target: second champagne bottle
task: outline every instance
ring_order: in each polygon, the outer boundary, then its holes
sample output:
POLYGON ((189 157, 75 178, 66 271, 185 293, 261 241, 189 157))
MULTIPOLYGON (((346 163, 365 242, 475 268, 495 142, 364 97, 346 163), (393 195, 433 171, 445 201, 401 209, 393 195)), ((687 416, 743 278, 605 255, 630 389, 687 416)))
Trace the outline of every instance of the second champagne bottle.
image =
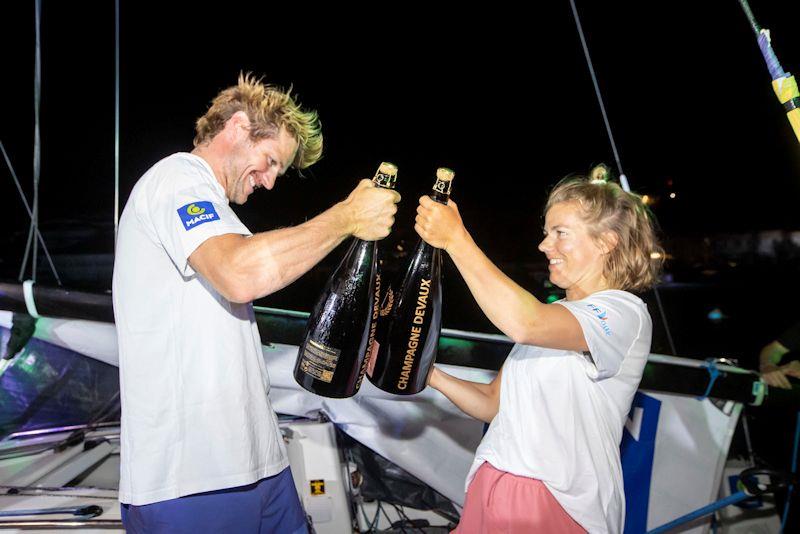
MULTIPOLYGON (((441 285, 441 251, 420 239, 401 285, 395 294, 395 301, 379 345, 374 351, 367 373, 371 382, 382 390, 395 394, 410 395, 422 391, 426 386, 428 374, 436 358, 441 327, 442 296, 441 285)), ((446 204, 449 198, 454 172, 446 168, 439 168, 436 174, 437 178, 430 196, 436 202, 446 204)))

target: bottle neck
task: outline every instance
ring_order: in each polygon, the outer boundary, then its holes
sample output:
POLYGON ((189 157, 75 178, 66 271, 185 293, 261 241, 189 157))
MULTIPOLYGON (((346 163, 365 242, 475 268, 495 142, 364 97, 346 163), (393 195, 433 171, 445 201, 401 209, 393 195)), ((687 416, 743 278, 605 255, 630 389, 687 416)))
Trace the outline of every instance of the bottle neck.
POLYGON ((394 190, 396 181, 396 175, 390 174, 385 174, 380 172, 375 175, 372 181, 377 187, 394 190))
POLYGON ((447 204, 450 195, 451 185, 452 184, 451 179, 446 179, 437 176, 437 179, 433 186, 430 196, 433 200, 442 204, 447 204))
POLYGON ((445 194, 435 189, 430 193, 430 198, 439 203, 443 204, 447 204, 449 198, 449 194, 445 194))

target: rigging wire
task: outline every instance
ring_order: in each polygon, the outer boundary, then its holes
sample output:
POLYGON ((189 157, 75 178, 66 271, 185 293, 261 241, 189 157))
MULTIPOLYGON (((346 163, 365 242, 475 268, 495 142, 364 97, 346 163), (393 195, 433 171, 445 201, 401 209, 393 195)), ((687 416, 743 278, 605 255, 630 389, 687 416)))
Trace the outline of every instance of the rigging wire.
MULTIPOLYGON (((31 221, 33 220, 33 214, 15 171, 12 165, 9 157, 1 140, 0 143, 0 150, 2 153, 13 180, 19 193, 21 199, 31 221)), ((59 286, 62 286, 61 281, 45 243, 42 235, 37 225, 35 233, 44 252, 54 276, 59 286)), ((22 281, 22 277, 20 275, 20 281, 22 281)))
MULTIPOLYGON (((576 5, 574 0, 570 0, 573 16, 583 49, 584 54, 594 87, 595 93, 602 115, 606 129, 607 135, 616 161, 620 183, 624 191, 631 193, 627 178, 624 173, 619 154, 613 135, 608 117, 587 44, 580 20, 576 5)), ((677 353, 670 329, 657 286, 653 286, 653 290, 671 351, 673 355, 677 355, 677 353)))
POLYGON ((35 53, 34 76, 34 134, 33 157, 33 192, 32 209, 28 204, 24 194, 5 150, 0 143, 4 157, 22 198, 31 220, 28 236, 19 275, 19 281, 23 280, 29 256, 32 258, 30 279, 35 282, 38 264, 38 242, 41 244, 59 287, 61 282, 38 227, 39 211, 39 189, 41 165, 40 120, 41 86, 41 0, 35 0, 35 53))

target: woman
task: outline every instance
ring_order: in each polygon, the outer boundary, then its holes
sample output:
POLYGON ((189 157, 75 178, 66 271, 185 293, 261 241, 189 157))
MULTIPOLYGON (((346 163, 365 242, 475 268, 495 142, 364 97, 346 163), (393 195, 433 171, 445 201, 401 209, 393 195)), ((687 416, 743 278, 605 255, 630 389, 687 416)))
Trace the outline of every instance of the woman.
POLYGON ((549 260, 550 281, 566 291, 566 299, 549 305, 541 302, 501 272, 479 249, 464 226, 454 201, 442 206, 425 197, 421 198, 415 228, 425 241, 448 252, 486 316, 516 343, 496 378, 488 385, 457 379, 434 367, 428 382, 468 414, 491 424, 481 443, 467 478, 467 495, 460 524, 456 530, 460 534, 499 532, 622 532, 624 525, 624 494, 619 448, 624 424, 650 351, 652 323, 644 302, 627 291, 641 291, 655 284, 663 256, 643 200, 607 180, 608 169, 596 167, 589 178, 566 178, 553 189, 545 208, 544 238, 538 247, 549 260))

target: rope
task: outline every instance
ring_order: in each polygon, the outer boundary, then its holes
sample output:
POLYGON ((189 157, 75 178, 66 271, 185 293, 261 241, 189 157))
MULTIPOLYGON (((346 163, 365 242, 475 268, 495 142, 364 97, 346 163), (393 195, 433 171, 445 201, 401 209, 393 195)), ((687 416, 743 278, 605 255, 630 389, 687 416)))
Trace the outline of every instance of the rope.
POLYGON ((667 319, 665 311, 661 299, 660 294, 657 287, 654 287, 653 289, 662 321, 663 326, 664 326, 668 342, 673 355, 677 356, 677 353, 674 341, 672 337, 670 328, 667 319))
POLYGON ((739 2, 744 11, 747 18, 755 34, 759 35, 761 31, 761 28, 756 21, 747 1, 748 0, 739 0, 739 2))
POLYGON ((705 391, 702 396, 697 397, 697 400, 705 400, 710 394, 717 379, 721 374, 714 361, 708 360, 703 366, 709 373, 709 382, 705 391))
POLYGON ((751 27, 756 35, 758 45, 772 79, 772 86, 776 96, 785 109, 787 118, 798 141, 800 141, 800 91, 794 76, 784 70, 771 46, 769 30, 761 28, 756 21, 747 0, 738 0, 747 17, 751 27))
MULTIPOLYGON (((34 92, 34 111, 35 117, 34 140, 33 167, 33 181, 34 185, 33 198, 33 213, 31 230, 34 232, 38 230, 39 208, 39 190, 41 163, 40 120, 41 85, 41 0, 36 0, 35 6, 36 12, 36 50, 35 69, 34 92)), ((34 240, 32 240, 32 255, 31 278, 35 283, 36 280, 36 273, 38 265, 38 246, 34 240)))
MULTIPOLYGON (((584 54, 591 77, 596 95, 601 111, 608 137, 615 159, 619 175, 620 184, 623 190, 629 193, 631 192, 627 178, 624 173, 619 154, 613 135, 602 96, 594 69, 576 5, 574 0, 570 0, 573 16, 580 39, 584 54)), ((671 350, 673 355, 678 355, 675 346, 662 304, 658 287, 654 287, 653 289, 671 350)))

